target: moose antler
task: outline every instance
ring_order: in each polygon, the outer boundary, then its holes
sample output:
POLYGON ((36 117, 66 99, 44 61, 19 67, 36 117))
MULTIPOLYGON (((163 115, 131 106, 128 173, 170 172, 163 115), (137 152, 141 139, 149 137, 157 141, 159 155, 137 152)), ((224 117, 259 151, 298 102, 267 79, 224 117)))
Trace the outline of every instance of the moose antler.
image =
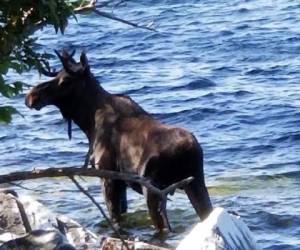
POLYGON ((58 73, 57 71, 52 71, 44 69, 46 68, 40 67, 42 68, 39 68, 40 73, 46 76, 51 77, 55 77, 59 74, 58 73))
POLYGON ((71 60, 72 62, 72 59, 75 63, 75 59, 74 61, 73 57, 75 55, 76 49, 73 49, 73 50, 70 54, 66 51, 68 50, 63 49, 62 52, 62 57, 63 57, 67 60, 71 60))
MULTIPOLYGON (((62 54, 61 54, 56 50, 54 50, 56 54, 59 58, 63 65, 66 70, 70 68, 69 67, 68 62, 75 63, 77 62, 73 59, 74 53, 75 55, 76 50, 74 49, 70 54, 65 50, 62 51, 62 54)), ((50 77, 55 77, 57 76, 59 72, 55 71, 51 71, 46 69, 46 68, 42 66, 40 67, 39 68, 39 72, 44 75, 50 77)), ((72 72, 69 73, 73 73, 73 70, 72 72)))
POLYGON ((76 72, 75 71, 71 69, 71 67, 70 63, 72 63, 73 64, 77 62, 73 59, 74 53, 75 55, 76 50, 74 49, 70 54, 65 50, 62 51, 62 54, 59 53, 59 51, 55 50, 54 51, 56 55, 57 55, 60 60, 62 64, 64 69, 71 75, 76 74, 76 72))

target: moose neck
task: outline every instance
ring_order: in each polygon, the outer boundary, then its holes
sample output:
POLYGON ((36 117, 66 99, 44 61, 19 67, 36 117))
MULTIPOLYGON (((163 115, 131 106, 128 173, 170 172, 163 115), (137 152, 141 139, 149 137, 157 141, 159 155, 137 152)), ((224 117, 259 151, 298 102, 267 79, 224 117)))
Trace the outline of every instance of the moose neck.
POLYGON ((102 88, 99 83, 94 77, 91 75, 85 79, 85 85, 84 89, 77 91, 64 102, 57 105, 62 113, 63 117, 69 121, 71 120, 78 125, 80 129, 84 132, 90 141, 91 141, 94 134, 95 122, 95 114, 97 110, 104 107, 111 94, 102 88))

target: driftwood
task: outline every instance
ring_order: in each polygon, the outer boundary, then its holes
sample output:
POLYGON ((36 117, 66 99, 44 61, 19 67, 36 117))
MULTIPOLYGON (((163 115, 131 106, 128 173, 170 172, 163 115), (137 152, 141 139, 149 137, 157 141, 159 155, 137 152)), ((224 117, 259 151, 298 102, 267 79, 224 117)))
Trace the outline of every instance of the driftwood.
POLYGON ((178 188, 182 188, 193 180, 193 177, 189 177, 171 185, 164 189, 160 189, 151 184, 149 179, 141 177, 137 175, 133 174, 122 173, 113 171, 92 169, 90 168, 88 169, 80 167, 65 167, 63 168, 55 168, 39 169, 35 169, 31 171, 26 171, 14 172, 4 175, 0 175, 0 184, 9 183, 16 181, 19 181, 35 179, 51 177, 67 177, 71 178, 75 176, 97 177, 115 179, 122 180, 126 182, 132 182, 140 184, 159 196, 166 199, 167 195, 174 192, 178 188))

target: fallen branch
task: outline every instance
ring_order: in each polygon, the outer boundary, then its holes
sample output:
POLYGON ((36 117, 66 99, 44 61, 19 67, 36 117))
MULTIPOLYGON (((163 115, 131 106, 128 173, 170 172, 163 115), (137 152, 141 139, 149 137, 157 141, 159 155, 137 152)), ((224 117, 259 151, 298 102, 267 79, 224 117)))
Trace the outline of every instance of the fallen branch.
POLYGON ((0 184, 2 184, 16 181, 27 180, 52 177, 67 177, 71 178, 75 176, 98 177, 103 178, 107 178, 117 180, 122 180, 126 182, 132 182, 137 183, 145 187, 150 191, 156 194, 162 198, 166 200, 167 195, 174 193, 177 188, 181 188, 189 183, 193 180, 193 177, 186 178, 162 190, 154 186, 149 179, 138 176, 138 175, 105 170, 92 169, 90 168, 88 169, 80 167, 63 167, 65 168, 60 168, 36 169, 29 171, 15 172, 3 175, 0 175, 0 184))

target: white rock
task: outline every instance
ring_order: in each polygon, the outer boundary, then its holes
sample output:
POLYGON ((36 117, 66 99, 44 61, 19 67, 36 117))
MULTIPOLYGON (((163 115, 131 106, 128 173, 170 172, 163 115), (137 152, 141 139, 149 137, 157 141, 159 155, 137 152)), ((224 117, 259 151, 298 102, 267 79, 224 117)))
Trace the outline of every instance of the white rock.
POLYGON ((227 250, 231 249, 246 250, 257 250, 261 249, 256 242, 251 232, 247 226, 240 217, 230 214, 226 210, 222 208, 215 208, 207 219, 202 222, 197 224, 187 236, 181 241, 176 250, 227 250))
POLYGON ((95 249, 95 246, 99 246, 101 240, 95 234, 81 226, 80 224, 68 217, 54 213, 30 196, 21 195, 17 198, 9 194, 0 193, 1 200, 0 205, 0 215, 3 215, 3 221, 0 226, 0 244, 7 241, 21 237, 30 238, 30 236, 25 233, 20 213, 16 201, 17 199, 23 206, 32 230, 40 230, 44 231, 43 233, 34 235, 34 242, 39 245, 39 241, 47 242, 46 237, 50 242, 51 237, 59 235, 59 234, 52 231, 58 228, 59 222, 69 243, 79 249, 95 249), (2 228, 1 225, 7 225, 9 228, 2 228), (15 228, 15 230, 10 230, 15 228))

